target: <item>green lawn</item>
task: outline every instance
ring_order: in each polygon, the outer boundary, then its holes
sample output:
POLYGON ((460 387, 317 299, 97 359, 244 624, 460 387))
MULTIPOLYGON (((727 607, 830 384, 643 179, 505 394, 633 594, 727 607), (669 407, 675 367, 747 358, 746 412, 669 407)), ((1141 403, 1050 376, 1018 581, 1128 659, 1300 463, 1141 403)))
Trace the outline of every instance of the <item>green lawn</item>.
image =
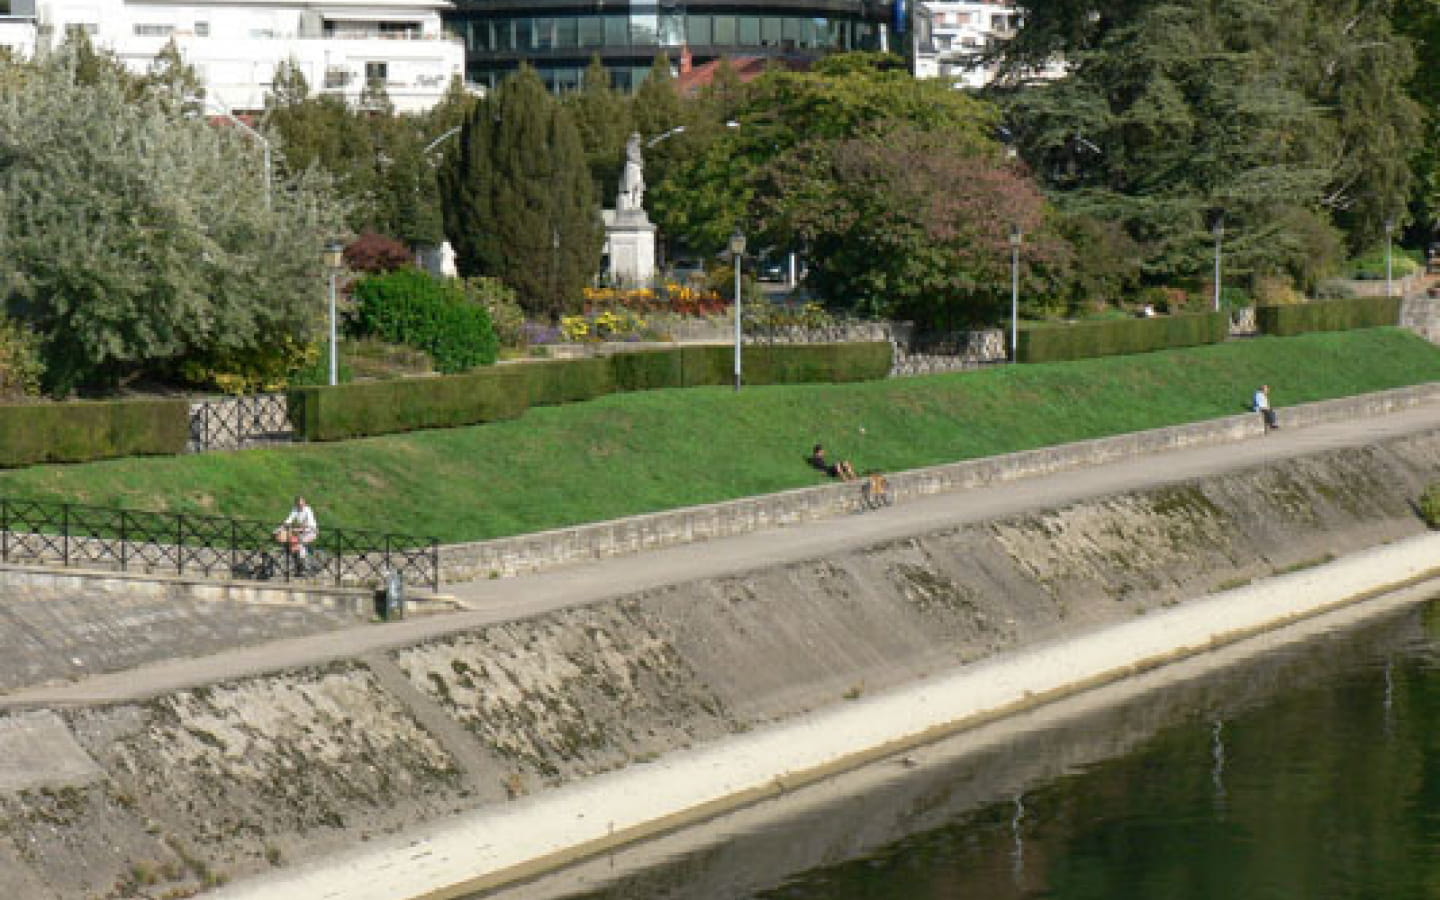
POLYGON ((160 510, 210 513, 279 521, 297 491, 306 494, 325 523, 439 536, 444 541, 475 540, 809 485, 825 480, 803 463, 811 444, 823 440, 835 458, 850 457, 859 469, 898 470, 1239 413, 1258 384, 1268 381, 1277 407, 1440 379, 1440 349, 1403 330, 1375 330, 1260 339, 1162 353, 1017 367, 853 385, 691 389, 615 395, 587 403, 531 410, 518 421, 330 444, 0 471, 0 495, 160 510))

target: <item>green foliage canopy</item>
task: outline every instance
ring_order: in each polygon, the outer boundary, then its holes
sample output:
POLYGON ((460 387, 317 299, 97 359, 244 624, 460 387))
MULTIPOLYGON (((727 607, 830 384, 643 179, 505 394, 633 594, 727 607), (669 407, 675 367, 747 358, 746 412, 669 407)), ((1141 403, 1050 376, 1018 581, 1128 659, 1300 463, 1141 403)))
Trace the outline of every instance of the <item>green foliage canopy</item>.
POLYGON ((42 342, 47 390, 62 394, 76 387, 106 387, 137 376, 174 374, 182 365, 212 378, 220 373, 261 380, 280 377, 313 335, 321 310, 323 233, 337 226, 340 210, 323 181, 308 176, 280 182, 267 203, 260 154, 241 131, 186 117, 173 97, 140 91, 114 67, 79 68, 84 56, 63 49, 37 64, 8 65, 0 73, 0 278, 5 309, 39 335, 42 342))
POLYGON ((1386 221, 1402 214, 1412 184, 1408 161, 1420 138, 1418 109, 1403 90, 1415 64, 1409 43, 1392 29, 1388 4, 1345 0, 1132 0, 1104 4, 1083 0, 1019 0, 1025 28, 1005 51, 1012 72, 1064 58, 1068 77, 1017 89, 1005 97, 1007 117, 1023 154, 1062 208, 1122 224, 1142 247, 1147 273, 1162 278, 1203 273, 1211 252, 1210 224, 1220 211, 1226 224, 1226 254, 1236 269, 1258 277, 1281 274, 1305 286, 1335 266, 1343 250, 1337 235, 1347 235, 1352 250, 1372 245, 1386 221))
POLYGON ((459 136, 459 145, 441 170, 446 227, 462 275, 496 276, 516 290, 521 304, 530 314, 555 318, 579 305, 583 289, 597 271, 605 233, 579 133, 569 111, 549 95, 534 68, 524 66, 471 111, 459 136))

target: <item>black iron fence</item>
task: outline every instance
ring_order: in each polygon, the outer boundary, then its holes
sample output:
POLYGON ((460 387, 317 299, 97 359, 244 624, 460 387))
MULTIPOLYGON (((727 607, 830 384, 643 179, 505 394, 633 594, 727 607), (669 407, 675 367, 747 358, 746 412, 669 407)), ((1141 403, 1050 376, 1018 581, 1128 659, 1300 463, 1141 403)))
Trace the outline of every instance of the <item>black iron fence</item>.
POLYGON ((374 586, 396 572, 412 585, 439 588, 439 544, 435 539, 363 530, 324 528, 302 558, 278 538, 273 523, 213 516, 149 512, 45 501, 0 498, 0 562, 73 566, 91 568, 198 575, 206 578, 301 581, 349 586, 374 586))
POLYGON ((189 412, 190 434, 188 448, 191 452, 241 448, 269 443, 288 442, 293 438, 293 429, 289 417, 286 397, 282 394, 263 394, 250 396, 225 398, 192 403, 189 412))

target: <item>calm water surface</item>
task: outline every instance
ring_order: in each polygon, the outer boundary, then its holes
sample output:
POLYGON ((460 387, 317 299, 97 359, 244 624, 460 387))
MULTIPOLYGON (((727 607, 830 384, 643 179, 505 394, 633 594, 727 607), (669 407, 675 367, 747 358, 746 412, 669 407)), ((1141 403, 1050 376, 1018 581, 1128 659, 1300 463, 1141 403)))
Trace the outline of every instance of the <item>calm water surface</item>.
POLYGON ((908 900, 1038 898, 1215 898, 1440 898, 1440 608, 1433 603, 1341 634, 1331 634, 1184 684, 1163 687, 1095 709, 1078 709, 1061 722, 1015 723, 986 739, 926 748, 775 808, 749 810, 674 839, 605 860, 514 896, 642 900, 665 898, 753 898, 763 900, 908 900))

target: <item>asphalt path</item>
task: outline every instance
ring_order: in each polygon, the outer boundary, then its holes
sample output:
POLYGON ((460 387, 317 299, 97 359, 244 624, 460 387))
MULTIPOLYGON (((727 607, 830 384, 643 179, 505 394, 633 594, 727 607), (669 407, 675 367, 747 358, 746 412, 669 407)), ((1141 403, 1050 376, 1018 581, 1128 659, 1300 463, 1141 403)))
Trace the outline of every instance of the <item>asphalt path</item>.
POLYGON ((1080 500, 1191 480, 1347 446, 1360 446, 1397 437, 1440 429, 1440 403, 1429 403, 1387 415, 1278 431, 1236 442, 1166 451, 1108 463, 929 496, 876 510, 508 578, 447 585, 446 592, 461 601, 466 611, 383 624, 370 624, 195 658, 178 658, 118 673, 97 675, 70 683, 22 689, 0 696, 0 709, 100 704, 141 700, 190 687, 264 673, 313 666, 412 644, 457 632, 678 583, 737 574, 982 521, 1061 506, 1080 500))

